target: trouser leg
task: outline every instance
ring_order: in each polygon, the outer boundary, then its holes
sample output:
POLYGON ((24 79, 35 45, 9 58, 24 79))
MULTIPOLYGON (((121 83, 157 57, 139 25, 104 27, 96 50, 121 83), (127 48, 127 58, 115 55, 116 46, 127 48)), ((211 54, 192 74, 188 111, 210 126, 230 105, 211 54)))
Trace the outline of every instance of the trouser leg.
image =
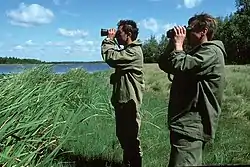
POLYGON ((140 119, 139 111, 137 111, 135 104, 132 100, 127 103, 119 105, 119 107, 116 107, 116 134, 119 141, 123 150, 123 158, 124 164, 130 164, 131 167, 139 167, 141 166, 142 154, 140 143, 139 134, 141 122, 140 119))
POLYGON ((202 165, 202 153, 204 146, 204 142, 201 140, 196 139, 174 132, 170 132, 170 138, 171 150, 169 163, 169 167, 186 166, 198 166, 202 165))

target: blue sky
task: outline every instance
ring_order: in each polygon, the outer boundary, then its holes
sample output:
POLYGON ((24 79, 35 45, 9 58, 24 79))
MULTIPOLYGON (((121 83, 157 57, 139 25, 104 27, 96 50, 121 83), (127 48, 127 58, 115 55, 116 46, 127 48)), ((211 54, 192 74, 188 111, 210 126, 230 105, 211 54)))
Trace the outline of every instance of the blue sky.
POLYGON ((133 19, 138 23, 140 31, 139 38, 144 41, 152 35, 159 37, 168 29, 176 25, 183 25, 187 24, 187 20, 195 13, 206 12, 216 16, 225 16, 235 11, 235 0, 128 0, 124 1, 112 0, 107 1, 103 0, 7 0, 1 2, 0 9, 0 20, 1 24, 0 29, 0 56, 5 57, 32 58, 38 59, 44 61, 88 61, 101 60, 100 49, 100 45, 103 37, 100 37, 100 28, 107 28, 116 27, 117 22, 121 19, 133 19))

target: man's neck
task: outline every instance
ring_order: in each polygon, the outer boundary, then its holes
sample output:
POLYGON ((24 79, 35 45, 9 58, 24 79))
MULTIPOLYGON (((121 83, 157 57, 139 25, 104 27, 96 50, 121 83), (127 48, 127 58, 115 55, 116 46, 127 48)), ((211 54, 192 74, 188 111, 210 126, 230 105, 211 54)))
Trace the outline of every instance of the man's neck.
POLYGON ((192 46, 192 49, 197 47, 198 46, 199 46, 204 43, 208 41, 207 38, 202 38, 196 45, 192 46))
POLYGON ((133 41, 130 39, 128 39, 128 40, 124 46, 125 47, 126 47, 132 43, 133 41))
POLYGON ((207 38, 202 38, 200 42, 200 45, 203 43, 208 41, 207 38))
POLYGON ((127 45, 130 45, 133 41, 129 38, 127 42, 127 45))

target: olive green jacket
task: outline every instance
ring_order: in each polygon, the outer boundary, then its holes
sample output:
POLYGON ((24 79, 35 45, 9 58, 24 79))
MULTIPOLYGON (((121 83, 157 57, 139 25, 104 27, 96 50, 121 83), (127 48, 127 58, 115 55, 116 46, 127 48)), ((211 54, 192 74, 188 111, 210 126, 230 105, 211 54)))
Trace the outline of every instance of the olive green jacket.
POLYGON ((113 107, 120 103, 125 103, 130 100, 134 100, 138 110, 142 102, 143 92, 145 86, 143 70, 143 53, 141 48, 142 44, 137 40, 133 41, 130 45, 126 46, 122 49, 117 49, 116 43, 112 40, 105 38, 102 42, 101 50, 102 58, 110 67, 115 68, 115 72, 110 77, 110 82, 113 86, 113 90, 111 100, 113 107))
POLYGON ((205 42, 187 53, 183 51, 175 51, 167 48, 164 54, 161 55, 158 63, 161 70, 174 75, 170 92, 170 96, 168 110, 168 119, 169 129, 173 131, 199 139, 207 141, 214 138, 218 123, 219 118, 221 111, 221 105, 225 83, 225 69, 224 57, 226 54, 224 46, 221 41, 214 40, 214 41, 205 42))

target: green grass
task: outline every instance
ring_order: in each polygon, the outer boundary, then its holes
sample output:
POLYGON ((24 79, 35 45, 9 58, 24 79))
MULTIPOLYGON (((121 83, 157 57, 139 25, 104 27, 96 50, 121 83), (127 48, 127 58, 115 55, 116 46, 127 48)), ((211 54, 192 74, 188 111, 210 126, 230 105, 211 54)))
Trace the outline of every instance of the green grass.
MULTIPOLYGON (((65 167, 81 165, 90 166, 118 166, 122 158, 122 151, 115 134, 114 112, 109 100, 111 95, 112 88, 109 84, 109 76, 112 71, 107 71, 90 74, 82 70, 73 70, 65 74, 56 75, 52 73, 51 67, 42 66, 22 73, 3 76, 0 79, 0 104, 1 108, 0 113, 0 163, 4 166, 44 166, 65 167)), ((219 127, 214 141, 206 146, 204 154, 204 164, 245 164, 250 163, 250 146, 248 141, 250 140, 250 104, 248 103, 250 99, 250 84, 249 66, 227 66, 227 82, 219 127)), ((144 69, 146 85, 141 112, 142 117, 141 136, 141 140, 143 152, 143 162, 145 167, 165 167, 168 162, 170 148, 169 141, 169 133, 166 125, 167 109, 169 90, 171 83, 167 80, 167 75, 163 72, 154 64, 147 64, 144 69)))

